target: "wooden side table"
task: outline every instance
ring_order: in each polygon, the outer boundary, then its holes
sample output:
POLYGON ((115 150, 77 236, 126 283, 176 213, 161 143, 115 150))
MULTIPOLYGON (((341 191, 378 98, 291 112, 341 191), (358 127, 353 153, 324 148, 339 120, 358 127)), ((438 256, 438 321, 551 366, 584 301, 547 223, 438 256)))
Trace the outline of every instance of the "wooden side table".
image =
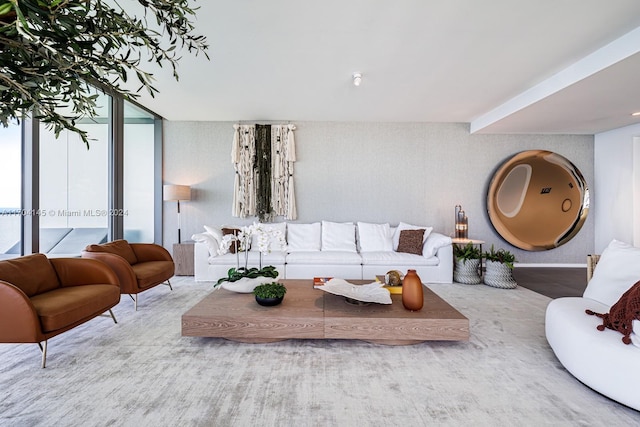
POLYGON ((175 276, 194 276, 194 242, 189 241, 187 242, 173 244, 173 257, 175 265, 175 276))
POLYGON ((478 245, 481 252, 482 252, 482 245, 486 242, 482 240, 481 240, 462 238, 452 238, 452 243, 454 244, 458 244, 465 245, 469 243, 470 243, 474 245, 478 245))

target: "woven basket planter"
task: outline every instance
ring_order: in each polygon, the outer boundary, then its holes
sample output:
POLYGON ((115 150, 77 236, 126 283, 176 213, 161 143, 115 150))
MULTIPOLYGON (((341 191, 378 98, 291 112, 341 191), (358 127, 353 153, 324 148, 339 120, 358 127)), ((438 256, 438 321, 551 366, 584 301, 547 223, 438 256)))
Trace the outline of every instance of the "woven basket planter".
POLYGON ((473 285, 482 283, 482 280, 479 274, 479 267, 480 259, 475 259, 461 260, 455 259, 454 273, 453 276, 455 282, 465 284, 473 285))
POLYGON ((505 264, 495 261, 488 261, 486 263, 486 270, 484 276, 484 284, 497 288, 510 289, 516 288, 517 284, 512 274, 512 269, 505 264))

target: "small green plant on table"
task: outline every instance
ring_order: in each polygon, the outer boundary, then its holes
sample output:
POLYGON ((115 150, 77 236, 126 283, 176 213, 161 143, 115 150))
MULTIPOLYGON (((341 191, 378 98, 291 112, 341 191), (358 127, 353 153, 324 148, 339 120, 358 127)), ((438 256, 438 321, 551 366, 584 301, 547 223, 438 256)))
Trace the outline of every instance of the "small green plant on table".
POLYGON ((283 298, 286 292, 286 287, 282 284, 277 282, 268 283, 259 285, 255 287, 253 293, 256 297, 265 299, 276 298, 283 298))

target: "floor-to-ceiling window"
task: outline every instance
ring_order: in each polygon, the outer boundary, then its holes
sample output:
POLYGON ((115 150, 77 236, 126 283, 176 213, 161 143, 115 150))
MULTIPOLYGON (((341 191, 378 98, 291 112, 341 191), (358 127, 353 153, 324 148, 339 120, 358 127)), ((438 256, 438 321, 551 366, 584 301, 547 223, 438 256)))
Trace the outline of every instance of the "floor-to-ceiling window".
POLYGON ((86 132, 90 139, 88 148, 76 132, 63 131, 57 136, 44 125, 40 125, 40 161, 39 186, 40 208, 39 251, 54 256, 71 256, 79 254, 88 244, 105 242, 108 236, 109 214, 108 184, 109 180, 108 159, 109 133, 109 96, 100 94, 97 100, 97 118, 80 120, 76 125, 86 132))
POLYGON ((156 166, 154 153, 156 148, 156 118, 148 112, 128 102, 124 102, 124 135, 124 206, 121 212, 124 222, 124 236, 128 241, 137 242, 149 242, 154 240, 154 171, 156 166))
POLYGON ((21 146, 21 126, 17 124, 12 124, 6 128, 0 126, 0 259, 18 256, 21 251, 21 218, 22 214, 21 193, 21 146))
POLYGON ((100 93, 97 100, 96 118, 76 120, 76 126, 87 132, 89 139, 88 149, 77 133, 64 131, 57 136, 44 125, 38 125, 37 120, 25 119, 14 131, 17 136, 9 138, 11 128, 0 128, 0 172, 14 177, 14 181, 2 178, 2 184, 12 188, 17 196, 12 200, 4 189, 0 194, 0 226, 8 230, 0 229, 0 258, 35 252, 46 253, 51 256, 78 256, 85 245, 123 238, 137 242, 161 242, 161 122, 162 118, 131 103, 100 93), (1 215, 5 210, 37 212, 34 216, 16 215, 1 215), (6 167, 2 161, 7 161, 13 168, 6 167), (6 154, 14 148, 15 154, 6 154))

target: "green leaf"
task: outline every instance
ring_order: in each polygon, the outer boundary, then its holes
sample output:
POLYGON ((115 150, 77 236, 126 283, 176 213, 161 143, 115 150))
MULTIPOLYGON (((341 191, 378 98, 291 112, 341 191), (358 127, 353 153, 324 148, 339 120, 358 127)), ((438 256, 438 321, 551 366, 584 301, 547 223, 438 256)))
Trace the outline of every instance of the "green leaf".
POLYGON ((152 75, 140 67, 151 61, 171 67, 177 79, 177 46, 197 54, 208 49, 206 37, 192 34, 194 26, 188 19, 194 18, 196 8, 189 7, 188 0, 156 0, 142 1, 142 18, 130 15, 115 2, 106 3, 100 0, 15 0, 11 2, 0 0, 0 16, 12 11, 16 12, 16 20, 0 25, 1 48, 0 53, 0 69, 2 85, 0 108, 0 120, 4 123, 7 119, 21 118, 24 110, 39 109, 38 116, 58 133, 64 129, 78 133, 88 145, 87 135, 74 125, 79 118, 95 116, 95 102, 90 98, 94 93, 90 86, 133 100, 138 94, 124 88, 128 74, 135 73, 140 81, 140 90, 144 88, 153 95, 159 91, 151 85, 152 75), (75 116, 65 117, 55 113, 56 109, 68 105, 75 116), (159 28, 149 28, 146 24, 146 16, 156 19, 159 28), (142 61, 142 53, 149 56, 142 61), (172 35, 168 40, 163 34, 172 35))

